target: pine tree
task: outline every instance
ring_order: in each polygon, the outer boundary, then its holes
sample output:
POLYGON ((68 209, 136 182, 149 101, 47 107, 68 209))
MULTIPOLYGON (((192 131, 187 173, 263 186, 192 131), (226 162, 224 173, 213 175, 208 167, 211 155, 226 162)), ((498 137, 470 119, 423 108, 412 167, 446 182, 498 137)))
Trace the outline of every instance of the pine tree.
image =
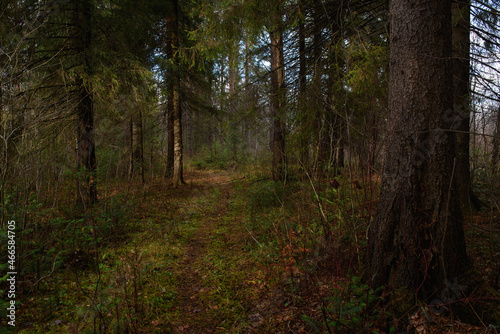
POLYGON ((269 32, 271 51, 271 95, 270 93, 273 123, 273 139, 272 144, 273 160, 272 164, 273 178, 276 181, 285 179, 285 128, 284 124, 286 96, 285 93, 285 68, 283 51, 283 35, 282 10, 282 0, 277 0, 274 4, 271 29, 269 32))
POLYGON ((459 201, 456 191, 456 165, 455 152, 456 138, 453 132, 449 130, 448 117, 453 111, 452 69, 450 59, 452 55, 451 0, 419 0, 420 7, 405 1, 392 1, 391 6, 392 17, 391 32, 389 117, 387 145, 380 197, 376 218, 370 227, 369 254, 369 269, 368 276, 373 287, 386 286, 398 296, 408 301, 400 308, 411 307, 415 296, 431 301, 447 288, 447 282, 456 280, 461 284, 470 265, 466 251, 462 217, 459 207, 459 201))
POLYGON ((78 63, 81 69, 76 80, 78 101, 76 108, 78 126, 77 127, 77 165, 82 174, 78 179, 77 193, 79 200, 88 207, 92 206, 97 202, 96 171, 97 165, 95 149, 94 126, 94 113, 92 87, 92 82, 85 79, 92 75, 92 60, 91 56, 92 36, 92 6, 90 0, 76 1, 73 2, 75 7, 74 18, 74 24, 75 30, 74 41, 75 49, 79 55, 78 63))

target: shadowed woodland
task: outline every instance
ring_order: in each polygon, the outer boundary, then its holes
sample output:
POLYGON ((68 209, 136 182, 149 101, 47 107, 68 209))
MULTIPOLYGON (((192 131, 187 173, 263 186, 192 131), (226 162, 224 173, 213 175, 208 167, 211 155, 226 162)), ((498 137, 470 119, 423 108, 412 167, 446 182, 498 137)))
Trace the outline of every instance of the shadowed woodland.
POLYGON ((0 321, 2 332, 41 333, 500 333, 500 44, 499 0, 280 0, 198 1, 176 0, 0 0, 0 321))

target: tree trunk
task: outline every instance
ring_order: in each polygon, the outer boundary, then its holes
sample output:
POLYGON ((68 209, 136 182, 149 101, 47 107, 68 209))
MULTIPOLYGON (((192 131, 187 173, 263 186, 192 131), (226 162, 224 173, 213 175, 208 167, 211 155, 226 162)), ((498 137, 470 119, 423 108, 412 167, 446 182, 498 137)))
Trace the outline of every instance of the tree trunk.
POLYGON ((96 182, 95 179, 96 163, 94 131, 93 97, 91 83, 83 78, 90 76, 92 72, 91 67, 91 20, 92 16, 91 9, 91 4, 89 0, 83 0, 81 1, 75 1, 76 8, 75 13, 75 27, 77 31, 75 39, 76 48, 79 53, 79 63, 82 68, 82 72, 77 80, 77 104, 76 108, 77 118, 77 167, 81 174, 78 179, 77 198, 81 202, 88 208, 95 204, 97 200, 96 182))
POLYGON ((273 119, 273 131, 272 144, 273 160, 272 164, 273 176, 273 180, 283 180, 285 176, 285 146, 284 111, 285 102, 284 85, 284 67, 283 46, 281 9, 278 3, 275 13, 275 25, 270 33, 271 45, 271 103, 273 119))
POLYGON ((178 6, 177 0, 173 0, 173 8, 171 16, 167 19, 168 39, 171 49, 171 76, 170 95, 172 112, 171 121, 173 132, 173 159, 172 182, 173 187, 178 187, 183 181, 183 160, 182 125, 182 120, 180 96, 179 57, 177 52, 179 48, 178 6))
POLYGON ((336 3, 335 9, 328 18, 332 38, 329 47, 328 69, 320 67, 322 60, 322 53, 326 46, 323 46, 321 32, 323 28, 322 22, 326 13, 321 13, 322 9, 324 11, 321 1, 316 1, 314 12, 314 21, 315 31, 313 39, 314 40, 315 68, 315 78, 313 84, 313 94, 319 94, 316 98, 317 101, 315 107, 320 112, 318 115, 318 134, 319 138, 318 147, 318 164, 320 175, 326 172, 330 173, 334 169, 335 174, 337 171, 336 167, 342 167, 343 163, 342 136, 344 129, 342 118, 339 112, 343 109, 342 96, 344 92, 344 59, 340 47, 343 43, 342 27, 347 13, 344 9, 342 3, 336 3), (325 72, 328 74, 327 89, 326 95, 327 107, 325 108, 324 97, 321 89, 322 85, 321 77, 325 72))
POLYGON ((322 13, 323 7, 321 1, 314 0, 312 5, 313 11, 313 68, 314 72, 312 81, 311 94, 312 99, 311 104, 312 108, 315 112, 315 123, 317 128, 315 130, 317 137, 317 159, 315 169, 315 173, 317 177, 322 177, 328 165, 328 160, 330 149, 330 127, 329 118, 324 107, 324 99, 322 87, 322 81, 323 69, 322 62, 323 42, 321 33, 324 27, 324 22, 322 22, 322 13))
MULTIPOLYGON (((248 31, 245 31, 245 54, 244 71, 245 75, 244 84, 244 109, 249 110, 253 110, 254 103, 253 102, 254 100, 251 87, 250 86, 250 63, 251 59, 250 54, 250 42, 249 35, 248 31)), ((252 121, 250 118, 246 118, 244 125, 244 137, 248 147, 246 154, 250 154, 251 147, 253 146, 253 142, 255 139, 250 130, 250 125, 252 121)))
POLYGON ((238 131, 238 124, 236 124, 237 118, 238 85, 237 82, 238 64, 238 60, 237 56, 239 52, 238 49, 238 44, 234 44, 231 48, 229 52, 228 61, 228 77, 229 83, 228 112, 228 120, 229 128, 228 134, 229 138, 228 139, 230 147, 231 153, 231 158, 236 164, 238 161, 239 140, 238 131))
POLYGON ((183 124, 185 128, 183 141, 186 143, 186 153, 188 157, 192 154, 193 150, 193 134, 192 127, 193 125, 192 114, 188 113, 185 113, 183 119, 184 117, 184 121, 183 124))
MULTIPOLYGON (((231 49, 229 52, 228 61, 228 71, 229 87, 229 91, 230 99, 233 94, 235 94, 236 90, 236 83, 238 67, 237 56, 237 52, 236 52, 231 49)), ((237 48, 237 45, 233 46, 237 48)))
MULTIPOLYGON (((7 156, 5 140, 0 143, 0 205, 5 206, 4 200, 5 198, 4 194, 5 188, 6 174, 8 165, 7 162, 7 156)), ((5 118, 4 111, 3 86, 2 80, 0 80, 0 135, 3 139, 7 136, 5 134, 4 119, 5 118)), ((5 217, 3 213, 0 216, 0 221, 5 221, 5 217)), ((0 67, 3 67, 3 64, 0 64, 0 67)))
POLYGON ((140 111, 135 114, 131 115, 130 120, 130 157, 129 178, 131 179, 136 171, 139 170, 141 174, 141 179, 142 183, 145 183, 144 164, 143 139, 143 133, 142 114, 140 111))
POLYGON ((451 0, 421 0, 416 1, 391 1, 391 44, 389 90, 389 105, 390 115, 380 197, 376 218, 370 228, 369 251, 369 279, 373 287, 385 286, 393 291, 406 294, 405 304, 412 303, 411 297, 432 298, 442 292, 448 282, 458 278, 470 267, 466 252, 463 225, 455 184, 456 175, 455 136, 446 120, 453 111, 453 87, 450 58, 452 54, 451 31, 451 0))
POLYGON ((304 16, 299 18, 298 32, 299 44, 299 86, 298 109, 300 120, 300 124, 301 130, 299 142, 300 144, 300 160, 299 162, 306 172, 308 168, 309 154, 309 133, 307 130, 308 124, 305 105, 305 92, 307 87, 306 72, 307 67, 306 60, 306 45, 305 41, 306 37, 305 28, 305 11, 304 4, 305 0, 299 0, 299 15, 304 16))
MULTIPOLYGON (((167 179, 172 179, 174 172, 174 112, 173 95, 174 89, 173 76, 169 75, 167 79, 167 164, 166 175, 167 179)), ((170 20, 167 27, 167 41, 165 49, 167 57, 170 61, 174 59, 174 55, 172 34, 171 30, 175 28, 170 20)), ((172 66, 170 66, 169 71, 172 71, 172 66)))
POLYGON ((342 24, 346 13, 340 4, 336 9, 334 20, 332 24, 332 39, 329 52, 330 56, 328 74, 328 108, 326 116, 328 124, 328 165, 335 168, 334 173, 338 172, 338 167, 344 167, 343 144, 346 124, 340 112, 345 112, 344 100, 343 102, 345 76, 344 69, 344 60, 341 49, 343 43, 342 24))
POLYGON ((500 105, 497 109, 497 111, 494 119, 495 123, 494 134, 492 141, 492 146, 491 167, 494 174, 495 175, 497 175, 498 164, 500 156, 500 105))
POLYGON ((470 0, 459 0, 452 3, 452 32, 453 54, 453 72, 454 104, 457 120, 452 126, 456 131, 456 153, 457 157, 456 166, 457 190, 462 211, 465 215, 469 215, 480 208, 480 202, 474 194, 472 188, 469 154, 470 146, 470 36, 470 0))
POLYGON ((133 116, 131 115, 129 119, 129 134, 130 138, 129 143, 129 165, 128 176, 129 180, 131 180, 135 171, 134 160, 134 125, 133 116))
POLYGON ((250 82, 249 80, 250 70, 250 60, 251 62, 250 55, 250 43, 249 34, 246 30, 245 33, 245 69, 244 67, 245 73, 245 78, 244 83, 245 87, 245 91, 248 91, 250 82))
POLYGON ((166 176, 169 180, 173 177, 174 163, 174 129, 173 125, 174 121, 173 94, 173 84, 168 82, 167 87, 168 94, 167 109, 167 167, 166 176))
POLYGON ((174 157, 173 172, 172 183, 173 187, 178 187, 182 182, 182 131, 182 124, 180 102, 180 98, 179 96, 178 85, 173 84, 178 88, 174 88, 173 97, 173 117, 174 149, 174 157))

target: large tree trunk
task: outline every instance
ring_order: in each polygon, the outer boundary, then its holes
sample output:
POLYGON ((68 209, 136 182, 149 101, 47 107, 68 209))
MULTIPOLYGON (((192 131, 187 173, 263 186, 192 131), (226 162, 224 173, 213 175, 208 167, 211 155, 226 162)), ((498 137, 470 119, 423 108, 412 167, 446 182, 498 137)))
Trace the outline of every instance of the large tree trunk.
POLYGON ((451 31, 451 0, 428 0, 410 1, 394 0, 391 4, 391 51, 390 55, 389 102, 390 117, 380 197, 376 218, 370 228, 369 251, 369 279, 373 287, 386 286, 393 291, 404 292, 410 297, 432 298, 440 295, 448 282, 460 277, 470 265, 466 252, 463 225, 455 184, 456 175, 455 136, 447 122, 453 112, 453 87, 450 58, 452 54, 451 31))
POLYGON ((97 200, 96 182, 95 180, 96 162, 94 132, 93 100, 91 83, 82 77, 91 75, 91 19, 92 15, 91 10, 91 4, 89 0, 74 1, 76 7, 75 14, 75 27, 77 31, 75 38, 76 49, 79 53, 79 62, 83 72, 77 80, 77 104, 76 108, 77 120, 77 167, 81 174, 78 179, 77 196, 78 200, 88 207, 92 206, 97 200))
POLYGON ((471 179, 469 154, 470 146, 470 83, 469 79, 470 75, 470 0, 455 0, 452 5, 452 31, 453 53, 453 70, 454 106, 456 113, 457 120, 453 126, 456 131, 456 152, 457 158, 456 165, 457 189, 461 208, 463 213, 467 215, 471 214, 480 207, 480 202, 474 194, 472 190, 472 183, 471 179))
POLYGON ((275 25, 270 33, 271 47, 271 101, 273 120, 273 131, 272 144, 273 160, 272 164, 273 178, 275 181, 284 179, 285 175, 285 146, 284 111, 285 104, 284 83, 284 67, 282 21, 280 3, 276 7, 274 16, 275 25))

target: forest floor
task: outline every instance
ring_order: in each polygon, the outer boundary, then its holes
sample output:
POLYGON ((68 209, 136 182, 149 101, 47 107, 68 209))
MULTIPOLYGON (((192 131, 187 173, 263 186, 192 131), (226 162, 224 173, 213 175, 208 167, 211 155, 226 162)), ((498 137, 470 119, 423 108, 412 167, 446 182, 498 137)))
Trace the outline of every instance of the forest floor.
MULTIPOLYGON (((91 213, 86 221, 67 220, 62 224, 79 239, 57 241, 56 247, 72 249, 65 254, 47 251, 41 262, 38 277, 28 277, 21 283, 24 299, 19 309, 18 323, 22 333, 331 333, 378 333, 393 332, 386 309, 376 309, 380 299, 356 276, 358 266, 357 239, 345 233, 330 247, 310 242, 317 231, 304 203, 290 203, 304 190, 297 185, 288 193, 281 193, 265 178, 221 171, 205 171, 189 170, 185 176, 187 184, 176 189, 167 187, 160 181, 147 185, 121 184, 107 185, 98 211, 91 213), (295 207, 297 212, 292 215, 285 207, 295 207), (75 246, 76 242, 87 246, 75 246)), ((476 327, 464 324, 450 317, 425 314, 427 308, 416 306, 408 328, 417 333, 484 333, 485 326, 476 327)), ((482 262, 486 270, 499 270, 493 256, 499 246, 486 243, 484 252, 478 251, 478 256, 492 250, 491 259, 482 262)), ((491 226, 475 230, 472 238, 483 232, 488 233, 491 226)))
MULTIPOLYGON (((165 187, 163 181, 146 186, 133 185, 124 190, 123 185, 109 186, 103 196, 122 203, 124 208, 134 202, 127 212, 131 226, 123 233, 116 228, 114 237, 109 236, 105 246, 100 243, 99 249, 77 249, 68 256, 57 273, 50 272, 29 289, 32 297, 25 301, 21 309, 20 322, 24 333, 46 332, 79 333, 96 332, 129 333, 182 333, 273 332, 304 331, 303 321, 292 322, 294 308, 287 299, 287 292, 292 286, 282 286, 286 268, 275 241, 261 243, 251 232, 257 228, 248 219, 248 208, 244 188, 249 185, 245 177, 234 180, 227 172, 191 171, 186 174, 187 184, 177 189, 165 187), (90 270, 97 261, 99 270, 90 270)), ((120 215, 119 209, 111 209, 109 215, 120 215)), ((99 231, 99 219, 90 224, 99 231)), ((78 233, 89 233, 85 225, 78 233)))

